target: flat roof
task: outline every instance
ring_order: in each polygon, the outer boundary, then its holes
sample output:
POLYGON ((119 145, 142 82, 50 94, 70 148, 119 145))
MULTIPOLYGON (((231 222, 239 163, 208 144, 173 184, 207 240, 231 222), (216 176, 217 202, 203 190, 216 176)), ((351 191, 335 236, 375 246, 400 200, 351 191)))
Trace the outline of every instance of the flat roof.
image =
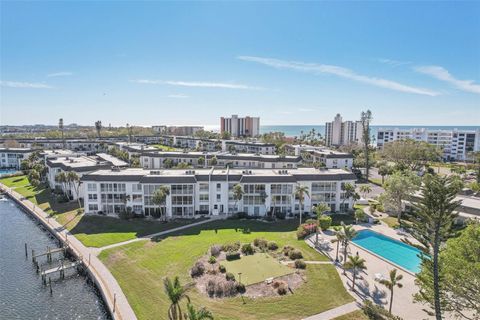
POLYGON ((107 154, 100 153, 95 156, 64 156, 55 158, 47 159, 47 165, 50 167, 57 167, 62 169, 66 171, 75 171, 79 172, 88 171, 92 171, 109 168, 113 166, 127 166, 127 163, 119 159, 107 154))
POLYGON ((177 158, 194 158, 205 157, 205 156, 209 159, 215 156, 220 160, 253 160, 271 162, 279 162, 288 161, 297 162, 301 161, 301 156, 289 156, 269 155, 249 153, 243 153, 217 152, 206 152, 194 151, 190 152, 174 151, 160 151, 150 152, 148 151, 141 154, 141 156, 148 157, 154 157, 177 158))

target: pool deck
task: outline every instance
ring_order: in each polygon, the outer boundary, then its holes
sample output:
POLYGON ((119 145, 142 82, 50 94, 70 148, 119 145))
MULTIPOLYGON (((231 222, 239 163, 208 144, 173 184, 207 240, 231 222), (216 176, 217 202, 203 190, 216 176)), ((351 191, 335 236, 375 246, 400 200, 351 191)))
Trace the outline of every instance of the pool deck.
MULTIPOLYGON (((344 285, 354 298, 361 304, 363 300, 368 299, 376 303, 381 305, 388 310, 390 298, 390 292, 382 285, 375 281, 375 274, 379 273, 387 278, 391 269, 398 268, 398 273, 403 275, 401 282, 404 288, 395 288, 392 313, 405 319, 434 319, 430 317, 422 310, 427 306, 417 303, 413 303, 413 295, 418 291, 418 287, 414 284, 415 278, 414 273, 408 272, 377 256, 357 245, 350 243, 349 248, 349 254, 355 254, 358 252, 360 256, 366 260, 367 269, 358 275, 362 278, 357 278, 356 283, 356 291, 354 292, 350 289, 352 276, 348 270, 345 276, 341 265, 337 263, 336 268, 341 278, 344 285)), ((371 225, 364 224, 360 225, 354 225, 354 230, 359 230, 368 229, 390 237, 394 239, 399 240, 406 238, 415 243, 419 243, 410 236, 399 231, 392 229, 385 225, 371 225)), ((336 244, 328 243, 320 247, 321 251, 334 260, 336 253, 336 244)), ((335 238, 332 232, 326 232, 320 236, 329 242, 335 238)), ((310 246, 314 247, 315 235, 311 235, 306 241, 310 246)), ((339 254, 339 259, 342 259, 341 250, 339 254)))

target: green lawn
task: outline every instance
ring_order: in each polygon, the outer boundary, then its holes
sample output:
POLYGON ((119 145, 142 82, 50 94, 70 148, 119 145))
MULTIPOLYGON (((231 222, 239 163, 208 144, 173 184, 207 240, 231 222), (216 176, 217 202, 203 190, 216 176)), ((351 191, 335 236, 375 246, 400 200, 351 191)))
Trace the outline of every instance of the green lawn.
POLYGON ((238 275, 241 271, 241 282, 246 285, 254 284, 265 281, 265 279, 272 277, 274 278, 293 273, 296 270, 282 264, 275 258, 266 253, 255 253, 257 254, 246 256, 242 256, 241 259, 230 261, 224 261, 220 262, 226 267, 227 272, 231 272, 235 275, 237 282, 239 279, 238 275))
POLYGON ((357 310, 352 312, 351 312, 341 316, 335 318, 332 320, 368 320, 369 318, 364 314, 362 310, 357 310))
MULTIPOLYGON (((172 277, 178 275, 183 283, 192 282, 189 271, 197 259, 206 254, 211 245, 239 241, 243 243, 252 242, 254 238, 263 238, 272 241, 276 241, 280 248, 287 244, 301 250, 306 260, 329 260, 309 247, 304 241, 296 239, 295 232, 298 222, 293 220, 280 221, 276 223, 267 223, 251 220, 223 220, 189 228, 152 241, 142 241, 102 251, 100 257, 118 281, 139 319, 166 319, 169 303, 163 289, 162 277, 172 277), (252 232, 246 235, 239 230, 248 227, 252 232)), ((243 303, 240 297, 224 299, 211 299, 194 289, 189 294, 194 306, 205 306, 214 313, 216 319, 296 319, 321 312, 352 301, 352 297, 345 290, 334 267, 328 265, 308 265, 306 271, 306 282, 291 295, 256 299, 245 298, 243 303)))
POLYGON ((399 226, 398 219, 395 217, 387 217, 380 219, 380 220, 384 222, 391 228, 397 228, 399 226))
POLYGON ((369 178, 369 182, 370 182, 376 185, 381 186, 383 185, 382 180, 381 178, 369 178))
POLYGON ((152 146, 162 151, 181 151, 182 149, 177 148, 165 145, 159 144, 156 144, 152 145, 152 146))
POLYGON ((334 213, 329 216, 332 218, 332 226, 337 226, 341 225, 342 220, 346 225, 355 223, 355 218, 353 213, 334 213))
POLYGON ((138 219, 131 221, 122 220, 110 217, 96 216, 77 215, 78 204, 75 200, 67 203, 60 203, 55 200, 49 189, 42 186, 35 188, 30 185, 26 176, 20 176, 0 179, 1 182, 21 194, 29 200, 37 205, 56 219, 61 224, 71 231, 84 245, 94 247, 100 247, 124 241, 174 228, 192 222, 191 220, 174 221, 167 223, 138 219))

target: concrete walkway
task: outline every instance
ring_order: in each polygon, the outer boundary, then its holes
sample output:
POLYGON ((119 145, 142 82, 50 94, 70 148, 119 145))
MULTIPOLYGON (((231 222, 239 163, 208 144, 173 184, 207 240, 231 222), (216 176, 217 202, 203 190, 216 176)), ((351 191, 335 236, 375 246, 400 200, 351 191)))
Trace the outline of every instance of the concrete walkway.
POLYGON ((93 252, 98 255, 101 251, 112 248, 125 245, 134 242, 147 240, 170 233, 196 226, 211 222, 217 220, 223 219, 223 217, 216 217, 214 216, 209 219, 177 227, 172 229, 166 230, 152 234, 121 242, 113 244, 98 248, 91 248, 93 252))
POLYGON ((128 302, 123 292, 115 278, 100 260, 94 255, 90 249, 86 247, 66 229, 54 219, 49 217, 49 215, 37 206, 28 200, 22 195, 0 183, 0 189, 6 193, 17 203, 34 216, 53 234, 60 240, 69 247, 70 251, 77 257, 77 259, 82 261, 87 271, 93 279, 102 295, 106 305, 114 319, 127 320, 137 320, 136 316, 128 302))
POLYGON ((350 313, 359 309, 359 303, 357 302, 353 302, 346 304, 329 310, 309 317, 303 319, 306 320, 329 320, 350 313))

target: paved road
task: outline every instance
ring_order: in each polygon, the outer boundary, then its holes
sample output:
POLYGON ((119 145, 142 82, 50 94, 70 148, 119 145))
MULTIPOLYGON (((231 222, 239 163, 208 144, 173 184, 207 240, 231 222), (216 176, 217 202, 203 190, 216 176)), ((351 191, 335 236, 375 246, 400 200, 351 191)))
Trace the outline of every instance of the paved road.
POLYGON ((93 277, 101 293, 108 308, 115 319, 126 320, 135 320, 137 319, 123 292, 115 278, 105 266, 88 247, 86 247, 66 229, 54 219, 49 217, 49 215, 37 206, 25 198, 20 194, 0 183, 0 188, 6 192, 23 207, 38 218, 41 223, 60 239, 64 241, 79 259, 83 261, 89 272, 93 277))

